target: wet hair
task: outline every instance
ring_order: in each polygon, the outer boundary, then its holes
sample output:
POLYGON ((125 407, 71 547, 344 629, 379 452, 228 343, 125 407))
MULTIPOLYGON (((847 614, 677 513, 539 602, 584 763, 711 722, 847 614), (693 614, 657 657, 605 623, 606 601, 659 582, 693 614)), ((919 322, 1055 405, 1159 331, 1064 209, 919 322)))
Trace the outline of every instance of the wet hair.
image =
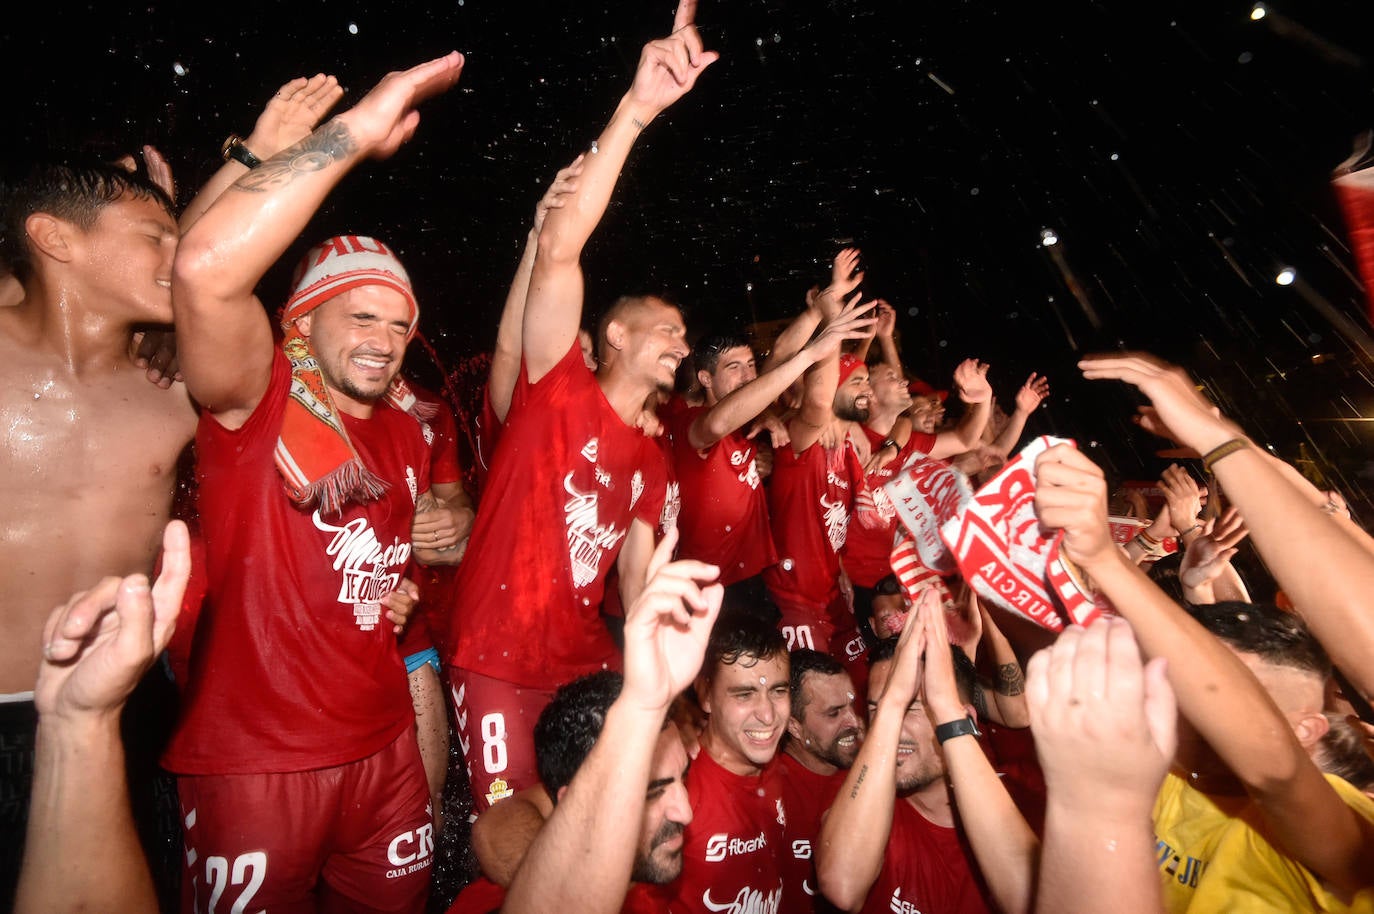
POLYGON ((539 715, 533 734, 537 770, 541 781, 551 799, 556 803, 558 792, 570 783, 592 749, 603 728, 608 710, 623 688, 623 676, 617 672, 604 670, 582 676, 559 688, 550 702, 539 715))
POLYGON ((1331 675, 1332 666, 1327 654, 1300 617, 1267 603, 1248 603, 1237 601, 1223 601, 1215 603, 1188 607, 1188 611, 1205 629, 1238 652, 1252 654, 1273 665, 1312 673, 1325 679, 1331 675))
POLYGON ((743 347, 752 349, 750 342, 737 334, 713 334, 698 341, 693 347, 692 355, 696 369, 713 375, 718 365, 720 358, 725 352, 735 348, 743 347))
POLYGON ((1341 778, 1362 792, 1374 790, 1374 758, 1370 754, 1363 731, 1342 713, 1327 711, 1325 715, 1329 723, 1329 729, 1319 742, 1314 753, 1314 760, 1322 771, 1341 778))
MULTIPOLYGON (((961 647, 951 643, 950 647, 957 689, 960 699, 972 704, 978 687, 976 667, 961 647)), ((870 669, 880 662, 890 662, 894 660, 899 636, 880 639, 869 647, 868 664, 870 669)))
POLYGON ((94 225, 102 210, 127 195, 156 202, 175 220, 174 204, 145 174, 90 157, 78 156, 68 160, 47 160, 33 165, 21 179, 6 182, 0 189, 0 263, 23 281, 33 273, 33 262, 25 227, 26 220, 35 213, 45 213, 87 229, 94 225))
POLYGON ((757 618, 741 613, 733 613, 728 617, 718 617, 708 642, 702 673, 707 681, 712 679, 718 667, 742 663, 750 667, 761 661, 780 656, 787 658, 788 654, 785 638, 779 629, 757 618))
POLYGON ((656 299, 671 307, 681 310, 673 300, 664 294, 653 292, 622 295, 615 299, 603 312, 597 322, 593 336, 594 346, 599 355, 606 336, 608 325, 614 320, 624 320, 626 316, 637 310, 649 299, 656 299))
POLYGON ((883 595, 887 596, 896 595, 901 595, 903 592, 901 585, 895 574, 889 574, 876 582, 873 589, 875 595, 883 595))
POLYGON ((790 684, 792 697, 791 716, 799 720, 803 719, 806 703, 802 686, 806 675, 810 673, 826 676, 842 674, 845 668, 830 655, 812 649, 798 648, 790 652, 790 684))

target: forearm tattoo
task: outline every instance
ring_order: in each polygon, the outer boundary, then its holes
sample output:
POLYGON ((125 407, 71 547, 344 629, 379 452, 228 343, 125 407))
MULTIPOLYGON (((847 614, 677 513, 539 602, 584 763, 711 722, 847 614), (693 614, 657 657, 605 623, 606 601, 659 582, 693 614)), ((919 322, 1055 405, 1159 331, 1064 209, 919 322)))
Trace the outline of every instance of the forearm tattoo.
POLYGON ((860 787, 864 781, 869 767, 865 764, 860 771, 850 794, 851 800, 857 797, 860 787))
POLYGON ((330 121, 293 146, 276 154, 238 180, 233 186, 239 190, 249 192, 266 192, 290 183, 302 175, 319 171, 356 153, 357 145, 346 125, 336 120, 330 121))
POLYGON ((994 688, 998 694, 1006 696, 1015 696, 1023 693, 1025 684, 1024 674, 1019 664, 1014 662, 999 665, 997 671, 997 682, 994 688))

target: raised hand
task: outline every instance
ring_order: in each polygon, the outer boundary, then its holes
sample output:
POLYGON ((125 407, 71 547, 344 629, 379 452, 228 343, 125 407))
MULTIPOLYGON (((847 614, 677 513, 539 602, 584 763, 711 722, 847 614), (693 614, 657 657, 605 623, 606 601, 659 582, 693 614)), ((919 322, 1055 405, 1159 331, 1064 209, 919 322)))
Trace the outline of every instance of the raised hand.
POLYGON ((578 189, 578 180, 583 172, 585 155, 579 154, 570 164, 558 170, 554 180, 536 205, 532 231, 536 237, 542 228, 545 217, 550 209, 562 208, 566 202, 578 189))
POLYGON ((1221 416, 1219 410, 1202 395, 1186 372, 1147 353, 1125 352, 1087 357, 1077 364, 1088 380, 1106 379, 1121 380, 1136 386, 1152 402, 1152 409, 1141 411, 1139 421, 1142 427, 1202 454, 1234 438, 1244 436, 1239 426, 1221 416))
POLYGON ((975 359, 966 359, 957 366, 954 373, 954 381, 958 389, 961 400, 968 404, 982 403, 991 399, 992 389, 986 377, 990 366, 975 359))
POLYGON ((1209 519, 1203 523, 1201 535, 1186 548, 1178 570, 1179 580, 1185 587, 1198 588, 1214 581, 1223 573, 1233 557, 1237 554, 1239 545, 1249 533, 1237 509, 1233 505, 1218 519, 1209 519))
POLYGON ((169 198, 175 203, 176 199, 176 190, 171 165, 163 155, 153 145, 143 145, 142 150, 144 162, 150 180, 165 192, 169 198))
POLYGON ((913 613, 919 616, 925 632, 925 646, 923 680, 923 696, 926 711, 934 726, 965 717, 964 703, 959 696, 954 669, 944 607, 936 588, 927 588, 918 599, 913 613))
POLYGON ((824 313, 828 303, 831 313, 839 309, 864 279, 864 272, 860 267, 860 251, 856 248, 844 248, 833 259, 830 285, 817 294, 817 303, 824 313))
POLYGON ((67 717, 118 715, 133 689, 171 639, 191 568, 189 533, 184 523, 172 520, 164 529, 161 573, 151 587, 145 574, 105 578, 92 589, 78 593, 49 616, 43 634, 44 656, 35 687, 34 700, 39 713, 67 717))
POLYGON ((1052 646, 1037 652, 1027 664, 1027 693, 1032 731, 1052 802, 1062 808, 1092 810, 1099 816, 1127 816, 1147 823, 1154 800, 1177 745, 1175 697, 1167 679, 1164 660, 1158 657, 1142 668, 1139 649, 1130 625, 1121 618, 1103 618, 1085 630, 1073 625, 1066 629, 1052 646))
POLYGON ((877 299, 877 322, 875 328, 875 334, 880 337, 891 337, 895 331, 896 317, 896 311, 889 303, 882 299, 877 299))
POLYGON ((707 640, 720 608, 724 590, 716 581, 720 572, 716 566, 691 560, 670 561, 679 536, 675 527, 660 540, 648 564, 645 588, 626 612, 624 631, 624 693, 642 710, 666 712, 673 699, 691 683, 699 671, 705 652, 707 640))
POLYGON ((1069 558, 1081 565, 1087 566, 1112 555, 1117 549, 1107 524, 1106 478, 1099 466, 1076 448, 1066 443, 1049 448, 1040 454, 1036 462, 1036 483, 1035 504, 1037 516, 1042 526, 1066 531, 1062 546, 1069 558))
MULTIPOLYGON (((788 431, 786 422, 770 408, 762 413, 752 421, 745 436, 750 441, 764 431, 768 434, 772 448, 781 448, 787 446, 790 442, 790 435, 788 431)), ((768 459, 771 461, 771 453, 768 459)))
POLYGON ((692 89, 702 72, 719 58, 718 52, 705 50, 700 35, 695 26, 696 0, 680 0, 676 11, 672 35, 649 42, 644 46, 630 92, 633 101, 647 109, 650 117, 662 112, 692 89))
POLYGON ((252 131, 244 141, 244 145, 259 158, 268 158, 280 151, 299 142, 311 133, 324 117, 342 97, 344 91, 334 76, 321 73, 308 78, 298 77, 282 85, 267 102, 252 131))
POLYGON ((459 80, 464 62, 464 56, 456 51, 406 70, 389 72, 356 106, 338 116, 347 125, 351 140, 366 154, 376 158, 386 158, 393 154, 412 137, 419 124, 420 116, 416 108, 421 102, 450 88, 459 80))
MULTIPOLYGON (((878 702, 906 708, 914 701, 924 677, 924 659, 926 644, 924 617, 914 610, 905 614, 904 626, 899 638, 893 659, 892 669, 878 702)), ((940 608, 940 598, 935 588, 928 588, 918 596, 918 606, 929 601, 940 608)))
POLYGON ((1050 393, 1049 381, 1044 377, 1032 372, 1015 396, 1015 409, 1025 414, 1029 414, 1035 411, 1048 397, 1050 393))
POLYGON ((877 320, 871 313, 877 302, 873 300, 864 303, 856 296, 854 301, 843 307, 823 325, 819 333, 806 348, 810 349, 817 362, 838 352, 844 341, 872 338, 877 320))
POLYGON ((132 336, 131 343, 132 347, 131 358, 136 366, 145 370, 148 381, 163 389, 169 388, 173 382, 183 380, 179 367, 174 330, 151 330, 149 331, 136 331, 132 336))
POLYGON ((1205 488, 1198 485, 1191 475, 1184 469, 1172 463, 1163 473, 1159 483, 1165 497, 1171 525, 1180 535, 1193 529, 1198 525, 1198 518, 1207 493, 1205 488))

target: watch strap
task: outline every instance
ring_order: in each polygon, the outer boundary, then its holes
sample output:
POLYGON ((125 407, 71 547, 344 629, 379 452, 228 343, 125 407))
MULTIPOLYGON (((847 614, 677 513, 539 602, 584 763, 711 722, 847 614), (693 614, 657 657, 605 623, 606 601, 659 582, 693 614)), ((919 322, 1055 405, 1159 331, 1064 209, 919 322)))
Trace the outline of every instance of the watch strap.
POLYGON ((970 716, 938 725, 935 729, 935 734, 939 744, 943 744, 949 740, 964 735, 971 735, 976 737, 981 735, 972 717, 970 716))
POLYGON ((221 153, 226 162, 231 159, 239 162, 251 170, 263 164, 261 160, 249 150, 239 136, 230 134, 222 146, 221 153))

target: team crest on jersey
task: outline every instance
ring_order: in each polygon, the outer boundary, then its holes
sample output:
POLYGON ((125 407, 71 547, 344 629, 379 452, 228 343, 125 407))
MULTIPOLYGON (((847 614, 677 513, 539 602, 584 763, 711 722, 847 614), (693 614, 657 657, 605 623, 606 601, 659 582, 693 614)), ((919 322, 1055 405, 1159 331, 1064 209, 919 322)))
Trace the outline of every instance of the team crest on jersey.
POLYGON ((435 434, 431 426, 428 422, 422 420, 419 422, 423 437, 427 446, 432 446, 435 438, 435 434))
POLYGON ((631 493, 630 508, 633 509, 643 492, 644 486, 642 472, 636 469, 631 480, 631 493))
POLYGON ((486 796, 489 804, 494 804, 500 800, 510 797, 514 792, 505 779, 497 778, 490 783, 486 796))
POLYGON ((777 814, 776 821, 781 826, 786 827, 786 819, 784 807, 782 799, 780 797, 776 799, 776 806, 777 814))
POLYGON ((356 623, 361 631, 372 631, 379 624, 382 612, 380 601, 398 586, 401 571, 408 562, 411 554, 411 545, 396 538, 391 545, 383 546, 365 517, 354 518, 340 527, 326 522, 317 509, 311 517, 316 528, 333 536, 326 547, 326 554, 332 561, 333 570, 340 573, 340 588, 336 597, 338 602, 352 607, 356 623))
POLYGON ((405 474, 408 490, 412 499, 412 504, 416 503, 418 496, 418 480, 412 467, 407 465, 405 469, 405 474))

